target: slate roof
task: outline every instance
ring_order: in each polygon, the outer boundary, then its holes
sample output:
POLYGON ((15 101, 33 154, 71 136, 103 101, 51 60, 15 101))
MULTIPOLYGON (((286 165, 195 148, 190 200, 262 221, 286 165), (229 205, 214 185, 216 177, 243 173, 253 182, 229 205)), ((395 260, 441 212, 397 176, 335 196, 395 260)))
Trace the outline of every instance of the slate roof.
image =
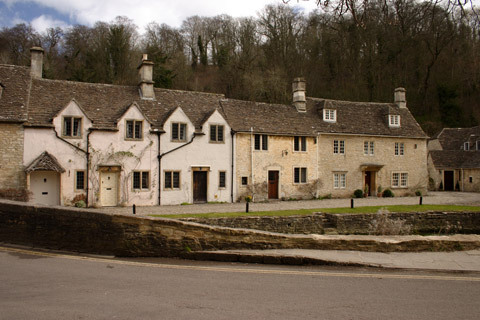
POLYGON ((475 147, 476 141, 480 139, 480 125, 475 127, 467 128, 444 128, 440 133, 435 136, 439 141, 442 146, 442 150, 462 150, 465 142, 470 142, 470 147, 475 147))
POLYGON ((29 173, 33 171, 53 171, 62 173, 66 170, 61 166, 56 158, 52 155, 45 151, 35 159, 32 162, 25 170, 26 173, 29 173))
POLYGON ((76 82, 60 80, 32 79, 29 74, 29 68, 12 66, 0 65, 0 81, 6 88, 0 102, 0 118, 24 119, 27 126, 52 126, 52 120, 73 98, 93 123, 93 128, 105 130, 116 130, 116 122, 134 102, 156 130, 162 130, 165 122, 176 108, 180 106, 198 130, 214 111, 218 110, 225 118, 235 132, 249 132, 252 127, 255 133, 315 136, 319 133, 374 135, 423 138, 427 137, 411 114, 408 109, 401 109, 392 103, 375 103, 351 102, 311 98, 307 98, 306 113, 297 112, 293 105, 271 104, 227 99, 222 95, 216 94, 154 88, 156 100, 141 100, 138 86, 125 86, 76 82), (323 108, 332 108, 337 110, 337 123, 323 122, 323 108), (388 123, 388 114, 399 114, 401 118, 401 128, 389 128, 388 123), (28 118, 26 110, 28 105, 28 118))
POLYGON ((430 152, 435 168, 439 169, 443 168, 454 169, 461 169, 459 168, 468 169, 480 169, 480 151, 474 151, 452 150, 435 150, 430 152))
POLYGON ((30 68, 25 67, 6 65, 0 65, 0 82, 3 89, 0 99, 0 121, 8 121, 23 122, 26 118, 27 114, 28 94, 30 79, 30 68))

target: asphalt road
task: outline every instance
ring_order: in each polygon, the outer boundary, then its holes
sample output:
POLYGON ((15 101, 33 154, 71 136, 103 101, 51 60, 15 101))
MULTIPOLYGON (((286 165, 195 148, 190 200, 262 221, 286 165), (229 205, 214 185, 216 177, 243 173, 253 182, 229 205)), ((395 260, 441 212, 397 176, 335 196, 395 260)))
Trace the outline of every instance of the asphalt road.
POLYGON ((0 319, 345 319, 479 319, 480 274, 411 273, 376 271, 361 269, 345 269, 234 264, 158 259, 123 260, 106 257, 85 257, 0 247, 0 319))

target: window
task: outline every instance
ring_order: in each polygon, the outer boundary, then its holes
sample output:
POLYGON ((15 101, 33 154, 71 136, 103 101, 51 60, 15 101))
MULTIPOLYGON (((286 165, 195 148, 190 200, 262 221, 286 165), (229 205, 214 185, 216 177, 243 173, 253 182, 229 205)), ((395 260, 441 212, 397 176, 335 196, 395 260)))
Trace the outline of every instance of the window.
POLYGON ((171 139, 172 141, 183 142, 181 141, 186 141, 186 129, 187 125, 184 123, 172 123, 171 128, 172 128, 171 139))
POLYGON ((143 122, 140 120, 127 120, 126 123, 126 139, 131 139, 138 140, 142 139, 143 135, 143 129, 142 131, 143 126, 143 122))
POLYGON ((400 115, 389 115, 389 126, 392 127, 400 127, 400 115))
POLYGON ((374 155, 374 142, 372 141, 364 141, 364 155, 374 155))
POLYGON ((150 185, 149 180, 149 172, 147 171, 136 171, 134 172, 133 173, 133 189, 138 190, 148 190, 150 185))
POLYGON ((333 153, 336 154, 345 154, 345 144, 344 140, 334 140, 333 147, 333 153))
POLYGON ((471 175, 469 178, 469 183, 473 183, 473 178, 471 175))
POLYGON ((268 150, 268 135, 265 135, 255 134, 254 138, 255 142, 254 146, 255 150, 268 150))
POLYGON ((222 125, 210 125, 210 142, 224 142, 224 126, 222 125))
POLYGON ((476 141, 476 150, 479 151, 480 151, 480 140, 476 141))
POLYGON ((219 188, 226 188, 226 172, 224 171, 220 171, 219 174, 219 188))
POLYGON ((85 177, 86 179, 85 171, 79 171, 81 170, 75 172, 75 190, 84 190, 85 188, 86 182, 85 177))
POLYGON ((307 183, 307 168, 294 168, 294 183, 298 184, 302 183, 307 183))
POLYGON ((404 143, 400 143, 396 142, 395 145, 395 155, 398 156, 403 156, 404 154, 404 143))
POLYGON ((294 139, 294 151, 297 151, 306 152, 306 137, 301 137, 295 136, 294 139))
POLYGON ((346 187, 346 173, 334 173, 334 188, 337 189, 345 189, 346 187))
POLYGON ((165 171, 165 175, 164 186, 165 189, 179 189, 180 187, 180 172, 178 171, 165 171))
POLYGON ((331 122, 336 122, 336 110, 334 109, 324 109, 323 112, 323 117, 324 121, 331 122))
POLYGON ((399 188, 406 188, 408 185, 408 173, 402 172, 396 172, 392 173, 392 187, 399 188))
POLYGON ((243 177, 242 176, 241 181, 242 186, 244 186, 248 185, 248 177, 243 177))
POLYGON ((63 120, 63 136, 66 137, 78 138, 81 137, 82 129, 82 118, 74 117, 64 117, 63 120))
POLYGON ((465 142, 464 145, 464 149, 465 151, 469 151, 470 149, 470 143, 469 142, 465 142))

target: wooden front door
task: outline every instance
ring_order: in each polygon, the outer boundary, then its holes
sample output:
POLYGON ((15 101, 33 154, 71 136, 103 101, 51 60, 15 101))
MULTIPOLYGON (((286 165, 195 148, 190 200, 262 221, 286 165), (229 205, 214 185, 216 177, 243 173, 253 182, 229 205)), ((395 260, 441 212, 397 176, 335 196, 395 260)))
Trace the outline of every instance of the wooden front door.
POLYGON ((100 172, 101 184, 101 202, 102 206, 117 206, 118 202, 117 195, 118 197, 118 176, 117 172, 100 172))
POLYGON ((194 171, 193 174, 193 198, 194 202, 206 202, 207 200, 207 172, 205 171, 194 171))
POLYGON ((279 171, 268 171, 268 198, 271 199, 278 199, 279 176, 279 171))
POLYGON ((454 189, 454 171, 444 171, 444 190, 447 191, 453 191, 454 189))
POLYGON ((365 175, 364 190, 365 191, 367 184, 368 186, 368 195, 375 195, 376 193, 375 175, 375 171, 365 171, 365 175))

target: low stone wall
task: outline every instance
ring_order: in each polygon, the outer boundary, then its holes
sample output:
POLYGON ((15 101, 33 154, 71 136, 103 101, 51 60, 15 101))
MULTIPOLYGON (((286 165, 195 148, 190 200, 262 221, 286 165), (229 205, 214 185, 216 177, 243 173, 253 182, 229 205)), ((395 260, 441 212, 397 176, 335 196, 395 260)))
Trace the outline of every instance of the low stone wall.
POLYGON ((406 238, 376 238, 361 236, 290 235, 252 230, 210 226, 170 219, 150 218, 107 214, 93 210, 59 207, 38 206, 4 200, 0 200, 0 242, 52 249, 123 256, 150 256, 191 258, 196 256, 194 252, 210 250, 251 249, 313 249, 378 251, 384 252, 397 251, 467 250, 480 248, 480 236, 466 236, 456 239, 451 238, 410 236, 406 238))
MULTIPOLYGON (((327 233, 344 234, 368 234, 372 233, 374 221, 379 218, 379 214, 341 214, 315 213, 311 215, 299 216, 273 217, 265 216, 256 217, 256 216, 245 217, 225 218, 186 218, 180 220, 216 226, 243 228, 290 234, 323 234, 327 233)), ((457 233, 468 234, 480 234, 480 212, 422 212, 420 213, 388 213, 388 218, 393 221, 401 220, 405 225, 410 226, 410 234, 453 234, 457 233)))

